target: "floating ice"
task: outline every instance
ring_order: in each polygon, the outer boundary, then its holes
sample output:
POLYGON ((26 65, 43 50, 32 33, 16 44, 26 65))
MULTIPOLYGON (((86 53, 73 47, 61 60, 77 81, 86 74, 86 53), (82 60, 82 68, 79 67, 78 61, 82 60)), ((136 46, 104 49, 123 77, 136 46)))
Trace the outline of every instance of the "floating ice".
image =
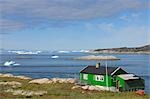
POLYGON ((68 51, 58 51, 58 53, 71 53, 68 51))
POLYGON ((9 52, 19 54, 38 54, 42 52, 40 51, 7 51, 9 52))
POLYGON ((58 56, 54 55, 50 57, 53 59, 59 58, 59 56, 58 56))
POLYGON ((4 66, 14 66, 21 65, 13 61, 6 61, 4 64, 4 66))

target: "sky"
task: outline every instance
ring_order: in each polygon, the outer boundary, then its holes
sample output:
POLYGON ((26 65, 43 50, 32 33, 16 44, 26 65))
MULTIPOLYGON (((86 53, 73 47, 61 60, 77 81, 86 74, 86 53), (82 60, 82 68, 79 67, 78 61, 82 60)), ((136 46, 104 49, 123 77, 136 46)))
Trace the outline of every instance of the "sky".
POLYGON ((150 0, 0 0, 0 48, 7 49, 18 49, 41 50, 70 50, 91 49, 104 48, 125 47, 133 47, 146 45, 150 44, 150 25, 149 21, 150 13, 150 0))

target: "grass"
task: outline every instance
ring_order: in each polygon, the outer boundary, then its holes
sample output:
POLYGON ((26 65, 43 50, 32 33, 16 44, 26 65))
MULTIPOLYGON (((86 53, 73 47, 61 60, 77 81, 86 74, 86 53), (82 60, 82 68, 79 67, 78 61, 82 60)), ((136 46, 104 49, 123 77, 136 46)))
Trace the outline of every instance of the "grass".
POLYGON ((72 91, 71 87, 75 85, 73 84, 62 84, 58 83, 52 84, 41 84, 43 85, 35 84, 28 84, 29 80, 23 80, 16 78, 5 77, 1 77, 0 80, 0 82, 12 81, 16 81, 22 83, 22 86, 18 88, 13 89, 15 90, 19 89, 26 90, 37 91, 41 90, 43 91, 47 91, 47 94, 46 94, 42 96, 37 96, 27 97, 19 95, 12 95, 12 93, 7 93, 3 91, 6 89, 10 89, 11 87, 12 86, 8 86, 0 85, 0 99, 150 99, 150 95, 149 94, 143 95, 145 96, 140 96, 136 94, 133 92, 126 92, 116 93, 104 91, 91 91, 83 90, 79 88, 77 89, 73 89, 72 91))

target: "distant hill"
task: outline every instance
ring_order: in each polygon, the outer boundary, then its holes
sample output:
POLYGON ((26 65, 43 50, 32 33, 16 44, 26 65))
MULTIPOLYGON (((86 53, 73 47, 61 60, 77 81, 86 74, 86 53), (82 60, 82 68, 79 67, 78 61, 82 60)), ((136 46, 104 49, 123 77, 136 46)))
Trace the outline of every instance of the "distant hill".
POLYGON ((130 47, 132 48, 128 47, 114 48, 102 49, 98 49, 92 50, 89 52, 96 53, 141 53, 150 54, 150 45, 144 45, 146 46, 138 47, 130 47))

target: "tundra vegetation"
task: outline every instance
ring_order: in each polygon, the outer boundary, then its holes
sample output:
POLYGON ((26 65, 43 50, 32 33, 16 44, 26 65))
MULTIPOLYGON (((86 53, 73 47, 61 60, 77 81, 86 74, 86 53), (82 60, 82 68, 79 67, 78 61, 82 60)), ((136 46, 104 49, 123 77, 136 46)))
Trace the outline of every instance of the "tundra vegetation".
POLYGON ((32 79, 27 77, 21 76, 20 76, 4 75, 1 74, 0 77, 0 99, 27 99, 25 98, 32 99, 111 99, 134 99, 150 99, 150 95, 148 94, 146 94, 143 96, 138 95, 134 92, 121 92, 115 93, 117 92, 100 91, 92 90, 88 90, 77 85, 76 86, 75 80, 70 78, 68 80, 67 78, 65 79, 56 78, 50 79, 45 78, 41 79, 32 79))

